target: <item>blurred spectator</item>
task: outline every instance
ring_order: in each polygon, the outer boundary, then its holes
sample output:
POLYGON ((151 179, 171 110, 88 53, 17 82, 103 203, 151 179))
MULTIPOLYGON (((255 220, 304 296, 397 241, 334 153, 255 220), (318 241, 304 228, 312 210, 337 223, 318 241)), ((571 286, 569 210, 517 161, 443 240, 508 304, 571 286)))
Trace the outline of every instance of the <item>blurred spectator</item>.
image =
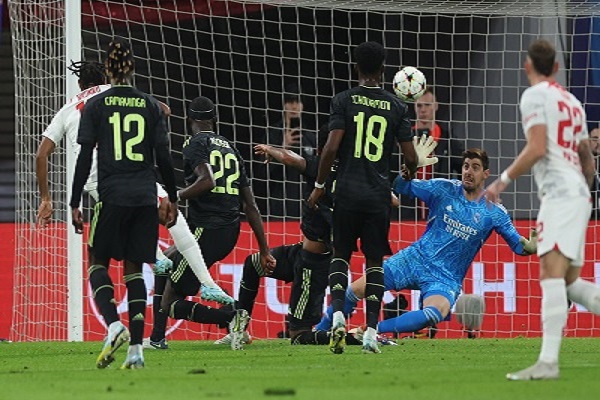
MULTIPOLYGON (((449 129, 439 124, 436 120, 436 114, 439 106, 433 89, 430 85, 421 97, 415 101, 414 105, 415 117, 416 117, 413 129, 416 136, 427 135, 432 136, 438 144, 434 153, 439 159, 438 163, 432 166, 421 168, 417 173, 416 178, 421 179, 441 178, 454 179, 460 179, 462 167, 462 154, 465 149, 464 143, 462 139, 453 138, 449 129)), ((416 199, 409 199, 404 196, 401 199, 401 219, 406 220, 425 219, 427 215, 427 208, 422 206, 416 199)))
MULTIPOLYGON (((308 131, 304 125, 302 115, 304 108, 303 102, 296 90, 290 90, 285 94, 281 120, 270 127, 267 133, 267 144, 284 148, 295 152, 303 157, 315 155, 316 151, 316 134, 312 131, 308 131)), ((267 210, 262 210, 265 215, 278 218, 285 217, 300 217, 301 213, 302 189, 301 190, 302 180, 297 170, 286 167, 279 163, 269 163, 267 178, 269 182, 267 196, 269 198, 267 210)))
POLYGON ((443 127, 436 122, 436 113, 438 109, 438 103, 432 87, 428 87, 425 92, 414 104, 416 117, 416 121, 413 127, 415 134, 420 136, 424 134, 433 136, 438 144, 435 150, 435 155, 439 158, 439 162, 434 165, 432 169, 422 169, 422 174, 421 179, 438 178, 460 178, 462 167, 462 154, 465 149, 463 141, 452 137, 451 133, 448 128, 443 127))

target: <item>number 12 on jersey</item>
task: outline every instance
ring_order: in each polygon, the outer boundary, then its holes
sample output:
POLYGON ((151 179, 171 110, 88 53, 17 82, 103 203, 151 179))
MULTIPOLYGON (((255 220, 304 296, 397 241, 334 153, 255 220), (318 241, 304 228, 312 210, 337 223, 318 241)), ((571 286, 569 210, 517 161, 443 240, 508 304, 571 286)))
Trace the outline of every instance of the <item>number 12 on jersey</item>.
POLYGON ((361 158, 363 154, 369 161, 376 162, 381 159, 383 152, 383 143, 385 138, 385 134, 387 126, 387 122, 386 118, 378 115, 371 115, 366 122, 366 130, 365 127, 365 112, 360 112, 354 116, 354 121, 356 124, 356 136, 354 154, 354 158, 361 158))
POLYGON ((114 112, 108 121, 113 127, 114 151, 115 160, 117 161, 122 160, 123 156, 122 141, 123 141, 122 134, 124 132, 129 134, 132 129, 132 124, 135 123, 137 127, 136 135, 125 141, 125 153, 127 158, 132 161, 144 161, 144 154, 133 152, 133 147, 143 141, 145 133, 145 120, 143 116, 139 114, 126 114, 122 120, 120 112, 114 112))

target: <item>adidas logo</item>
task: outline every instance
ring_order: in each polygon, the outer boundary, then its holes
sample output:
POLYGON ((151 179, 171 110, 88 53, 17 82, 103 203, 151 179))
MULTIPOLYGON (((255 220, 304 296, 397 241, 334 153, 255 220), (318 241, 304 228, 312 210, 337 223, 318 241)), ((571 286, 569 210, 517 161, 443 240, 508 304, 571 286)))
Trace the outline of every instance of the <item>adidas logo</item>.
POLYGON ((342 285, 338 283, 339 284, 334 285, 331 289, 331 291, 338 290, 345 290, 342 286, 342 285))
POLYGON ((453 208, 452 205, 448 205, 447 207, 446 205, 446 210, 449 212, 453 212, 453 208))
POLYGON ((367 297, 366 300, 371 301, 380 301, 380 299, 375 295, 371 295, 367 297))
POLYGON ((133 317, 132 320, 135 321, 144 320, 144 315, 141 313, 139 313, 133 317))

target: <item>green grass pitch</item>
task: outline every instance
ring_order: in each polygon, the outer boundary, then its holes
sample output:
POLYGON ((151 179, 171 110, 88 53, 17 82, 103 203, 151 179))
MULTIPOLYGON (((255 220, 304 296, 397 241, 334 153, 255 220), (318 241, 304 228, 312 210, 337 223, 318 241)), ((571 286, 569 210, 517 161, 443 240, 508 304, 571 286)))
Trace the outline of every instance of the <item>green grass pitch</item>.
POLYGON ((199 341, 172 341, 168 351, 145 350, 146 369, 140 370, 122 370, 118 368, 125 357, 126 349, 120 349, 112 366, 104 371, 96 369, 95 360, 101 346, 99 342, 73 343, 56 342, 34 343, 0 343, 0 399, 79 399, 239 399, 373 399, 451 399, 455 400, 482 399, 577 399, 596 398, 600 392, 600 338, 564 339, 561 358, 561 379, 557 381, 511 382, 504 380, 505 373, 529 366, 536 358, 540 345, 540 339, 404 340, 397 346, 382 346, 382 354, 361 354, 359 346, 348 346, 342 355, 331 354, 326 346, 290 346, 286 340, 256 340, 241 351, 232 351, 227 347, 199 341))

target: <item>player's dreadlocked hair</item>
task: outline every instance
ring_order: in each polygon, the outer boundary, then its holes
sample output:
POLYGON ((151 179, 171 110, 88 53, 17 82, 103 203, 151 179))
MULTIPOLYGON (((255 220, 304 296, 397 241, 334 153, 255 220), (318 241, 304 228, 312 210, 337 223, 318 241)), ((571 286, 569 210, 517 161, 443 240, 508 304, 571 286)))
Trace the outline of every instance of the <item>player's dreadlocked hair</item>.
POLYGON ((71 64, 67 68, 79 78, 81 87, 85 89, 95 86, 105 84, 106 80, 104 65, 100 63, 96 62, 85 61, 75 62, 71 61, 71 64))
POLYGON ((131 48, 128 42, 121 38, 114 38, 109 45, 106 54, 105 66, 107 74, 111 80, 115 81, 115 83, 125 83, 133 73, 134 69, 134 60, 131 48))

